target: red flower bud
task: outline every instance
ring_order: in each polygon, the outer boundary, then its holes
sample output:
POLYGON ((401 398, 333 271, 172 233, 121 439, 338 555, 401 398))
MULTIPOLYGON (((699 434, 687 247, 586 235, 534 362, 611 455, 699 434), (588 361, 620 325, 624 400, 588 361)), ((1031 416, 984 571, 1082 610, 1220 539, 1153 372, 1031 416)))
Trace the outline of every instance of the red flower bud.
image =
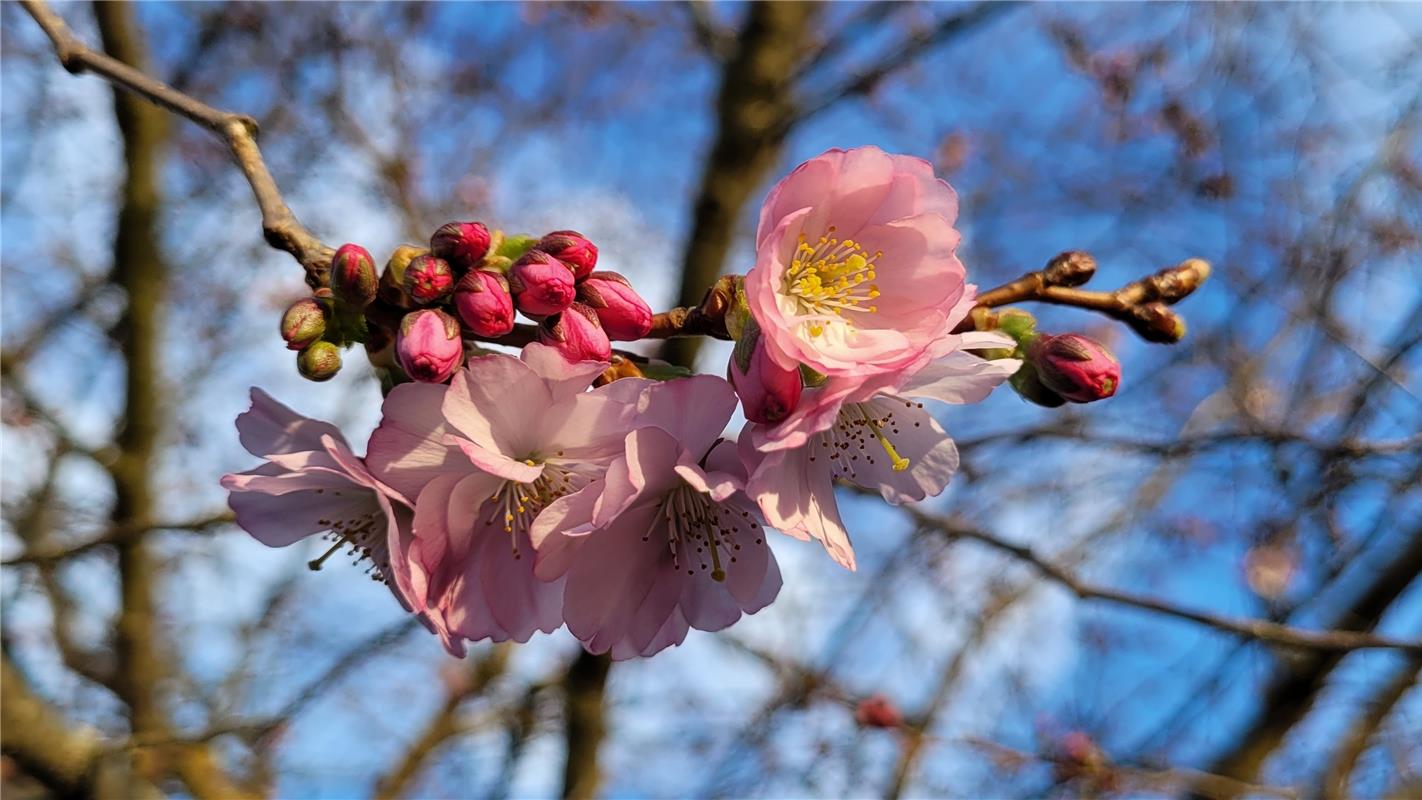
POLYGON ((514 329, 514 315, 513 300, 508 287, 508 282, 502 274, 474 268, 464 276, 456 287, 454 295, 454 306, 465 326, 476 335, 487 337, 495 337, 507 334, 514 329))
POLYGON ((341 367, 340 349, 331 342, 317 341, 297 354, 298 370, 302 376, 310 380, 319 382, 328 380, 336 375, 341 367))
POLYGON ((547 253, 537 250, 530 250, 513 264, 507 276, 519 310, 531 315, 547 315, 556 314, 568 308, 575 298, 574 276, 569 267, 547 253))
POLYGON ((325 311, 320 303, 312 296, 297 301, 287 308, 281 319, 280 332, 282 337, 287 343, 288 350, 301 350, 320 339, 325 334, 326 322, 325 311))
POLYGON ((574 363, 587 360, 607 362, 611 357, 611 342, 601 327, 593 310, 580 303, 573 303, 566 311, 546 318, 538 328, 538 341, 555 348, 569 361, 574 363))
POLYGON ((803 388, 802 376, 798 368, 784 369, 772 359, 763 342, 758 328, 749 328, 737 342, 728 366, 728 379, 740 398, 747 421, 774 425, 784 419, 797 407, 803 388))
POLYGON ((457 270, 462 271, 474 268, 481 262, 490 249, 491 237, 489 230, 482 222, 450 222, 440 227, 433 235, 430 242, 431 252, 436 256, 447 261, 457 270))
POLYGON ((577 285, 577 300, 594 309, 602 327, 612 341, 636 341, 646 336, 652 328, 652 313, 650 308, 624 277, 614 272, 593 272, 577 285))
POLYGON ((372 257, 366 249, 354 244, 343 244, 336 252, 332 259, 329 281, 333 294, 338 300, 355 308, 362 309, 375 298, 378 287, 378 277, 372 257))
POLYGON ((591 241, 576 231, 564 230, 547 234, 535 245, 535 249, 545 252, 563 262, 574 273, 576 280, 581 280, 589 276, 595 268, 599 251, 591 241))
POLYGON ((463 362, 463 349, 458 322, 451 315, 436 309, 424 309, 407 314, 402 318, 396 344, 396 356, 402 368, 412 380, 438 384, 449 378, 463 362))
POLYGON ((1085 403, 1108 398, 1116 392, 1121 378, 1120 364, 1105 346, 1088 337, 1078 334, 1048 335, 1044 334, 1035 338, 1026 348, 1027 357, 1036 370, 1037 376, 1043 385, 1064 399, 1078 403, 1085 403))
POLYGON ((855 721, 859 726, 869 728, 893 729, 900 727, 903 723, 902 714, 892 701, 882 694, 875 694, 860 701, 855 710, 855 721))
POLYGON ((432 255, 427 254, 415 257, 409 262, 404 274, 404 287, 406 292, 415 303, 422 305, 431 305, 443 300, 452 292, 454 285, 454 277, 449 263, 443 259, 432 255))

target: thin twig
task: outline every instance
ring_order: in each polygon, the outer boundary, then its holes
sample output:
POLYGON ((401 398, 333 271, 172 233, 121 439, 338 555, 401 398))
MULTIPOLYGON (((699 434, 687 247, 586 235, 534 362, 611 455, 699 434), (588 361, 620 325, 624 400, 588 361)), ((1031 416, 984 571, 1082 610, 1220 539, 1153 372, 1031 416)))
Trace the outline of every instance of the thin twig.
POLYGON ((71 31, 60 16, 41 0, 20 0, 20 4, 35 20, 51 40, 58 60, 65 69, 74 74, 91 72, 211 131, 225 142, 233 158, 251 187, 261 213, 264 238, 273 247, 291 254, 306 271, 307 281, 313 288, 325 285, 333 250, 303 226, 285 202, 264 161, 257 143, 258 123, 250 116, 214 108, 109 56, 89 49, 71 31))
POLYGON ((951 519, 928 513, 907 505, 903 510, 919 524, 938 530, 946 536, 977 541, 1031 566, 1046 578, 1064 587, 1080 598, 1098 600, 1136 608, 1196 623, 1238 636, 1282 646, 1325 652, 1344 652, 1363 649, 1391 649, 1422 655, 1422 641, 1406 641, 1359 631, 1309 631, 1263 620, 1235 618, 1182 608, 1161 600, 1091 584, 1036 554, 1032 549, 1003 540, 992 534, 951 519))
POLYGON ((6 567, 29 564, 52 564, 85 554, 101 547, 120 543, 140 534, 163 530, 204 533, 213 528, 233 522, 234 516, 229 512, 220 512, 207 516, 185 521, 157 522, 116 526, 97 538, 75 545, 30 550, 20 555, 0 562, 0 566, 6 567))

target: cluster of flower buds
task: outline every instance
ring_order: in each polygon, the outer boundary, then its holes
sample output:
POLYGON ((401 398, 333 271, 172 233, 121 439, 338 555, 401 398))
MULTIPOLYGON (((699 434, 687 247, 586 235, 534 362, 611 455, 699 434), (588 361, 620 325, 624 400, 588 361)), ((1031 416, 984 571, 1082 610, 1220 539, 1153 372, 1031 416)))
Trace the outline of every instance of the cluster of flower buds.
POLYGON ((1094 339, 1078 333, 1054 335, 1037 332, 1035 319, 1028 313, 1013 308, 997 314, 997 326, 1019 343, 1011 356, 1022 359, 1022 366, 1010 379, 1010 384, 1026 400, 1045 407, 1058 407, 1068 403, 1088 403, 1109 398, 1117 391, 1121 378, 1121 364, 1107 347, 1094 339))
POLYGON ((624 277, 615 272, 595 271, 598 255, 597 246, 576 231, 556 231, 541 238, 509 268, 509 280, 519 310, 539 322, 538 341, 558 349, 569 361, 606 360, 611 356, 611 341, 634 341, 645 337, 652 328, 652 310, 624 277))
POLYGON ((340 367, 340 347, 363 340, 375 364, 399 368, 412 380, 443 383, 465 362, 464 338, 494 340, 515 330, 515 309, 539 324, 537 339, 556 348, 568 361, 609 360, 613 340, 635 341, 648 335, 654 318, 650 308, 621 274, 595 271, 599 249, 590 240, 573 230, 556 231, 539 238, 505 235, 479 222, 450 222, 435 230, 427 248, 405 245, 397 248, 379 274, 368 250, 350 243, 336 250, 330 270, 330 287, 295 303, 282 315, 282 336, 291 348, 302 352, 298 365, 302 375, 314 380, 328 380, 340 367))
POLYGON ((378 290, 378 276, 370 253, 359 245, 345 244, 333 254, 329 276, 330 287, 316 290, 310 297, 299 299, 287 308, 281 318, 280 333, 288 348, 297 351, 297 365, 299 373, 313 381, 327 381, 339 371, 342 362, 340 348, 354 341, 363 340, 365 333, 364 310, 376 298, 378 290))

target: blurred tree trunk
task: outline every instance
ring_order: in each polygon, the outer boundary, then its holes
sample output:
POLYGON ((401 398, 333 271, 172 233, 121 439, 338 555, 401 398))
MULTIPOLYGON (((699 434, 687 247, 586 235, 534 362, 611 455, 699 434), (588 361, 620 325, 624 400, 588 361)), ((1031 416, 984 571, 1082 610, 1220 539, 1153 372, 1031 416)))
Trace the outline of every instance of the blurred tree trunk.
MULTIPOLYGON (((717 108, 717 131, 714 144, 705 164, 695 205, 692 231, 685 243, 679 305, 696 305, 721 272, 740 216, 747 201, 776 163, 787 131, 781 123, 793 115, 792 85, 796 70, 807 48, 818 3, 752 3, 748 10, 746 23, 724 68, 717 108)), ((692 367, 701 342, 700 336, 669 340, 663 347, 662 356, 672 363, 692 367)))
MULTIPOLYGON (((161 740, 171 735, 160 693, 170 661, 157 620, 156 601, 160 576, 145 528, 154 520, 154 474, 161 437, 164 411, 162 366, 163 311, 168 271, 159 249, 160 175, 169 119, 165 111, 128 92, 114 88, 114 113, 122 137, 125 170, 113 247, 112 281, 124 291, 127 303, 113 333, 126 367, 125 400, 115 439, 118 455, 109 468, 116 495, 110 518, 115 530, 129 531, 117 543, 121 603, 115 629, 116 689, 128 707, 132 734, 139 741, 161 740)), ((171 768, 198 797, 229 798, 244 794, 221 774, 206 743, 162 748, 136 748, 129 797, 146 795, 144 773, 161 774, 171 768)), ((93 6, 105 53, 140 69, 146 69, 147 52, 129 3, 97 2, 93 6)))
POLYGON ((588 800, 596 795, 601 779, 598 763, 598 751, 606 733, 605 714, 605 697, 606 683, 611 665, 611 656, 580 652, 571 665, 565 679, 565 718, 567 750, 562 797, 578 800, 588 800))

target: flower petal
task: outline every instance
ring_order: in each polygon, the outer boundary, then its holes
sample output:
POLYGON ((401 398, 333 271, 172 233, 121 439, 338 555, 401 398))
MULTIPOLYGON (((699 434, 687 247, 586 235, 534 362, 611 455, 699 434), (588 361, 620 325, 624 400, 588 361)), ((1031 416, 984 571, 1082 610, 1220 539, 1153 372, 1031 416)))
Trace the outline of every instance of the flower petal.
POLYGON ((909 397, 933 399, 948 403, 961 404, 980 402, 1020 367, 1021 362, 1015 359, 987 360, 959 351, 931 362, 910 377, 895 393, 909 397))
POLYGON ((325 433, 343 441, 338 429, 329 423, 304 417, 276 400, 259 388, 252 387, 250 391, 252 406, 235 419, 241 445, 252 455, 260 457, 321 449, 320 438, 325 433))
POLYGON ((563 357, 556 348, 536 342, 524 346, 519 358, 536 374, 548 384, 552 397, 556 401, 586 391, 596 377, 608 367, 607 362, 587 361, 572 363, 563 357))
POLYGON ((382 420, 369 439, 365 463, 374 476, 407 498, 416 498, 427 483, 440 475, 453 470, 466 460, 456 451, 442 444, 443 436, 450 431, 441 410, 447 387, 435 384, 409 383, 395 387, 386 398, 382 407, 382 420))
POLYGON ((747 494, 756 501, 769 525, 798 538, 813 538, 821 543, 836 562, 853 571, 856 567, 852 545, 840 517, 834 492, 829 459, 818 451, 822 438, 817 438, 805 447, 766 453, 749 481, 747 494))
MULTIPOLYGON (((846 478, 857 485, 879 490, 887 501, 897 504, 919 501, 942 492, 957 469, 959 462, 956 446, 935 419, 917 403, 892 396, 881 395, 863 405, 867 414, 878 420, 890 420, 881 426, 882 433, 891 443, 896 453, 908 462, 908 469, 896 470, 885 452, 852 461, 852 471, 846 478)), ((871 450, 877 445, 872 440, 864 446, 871 450)))

